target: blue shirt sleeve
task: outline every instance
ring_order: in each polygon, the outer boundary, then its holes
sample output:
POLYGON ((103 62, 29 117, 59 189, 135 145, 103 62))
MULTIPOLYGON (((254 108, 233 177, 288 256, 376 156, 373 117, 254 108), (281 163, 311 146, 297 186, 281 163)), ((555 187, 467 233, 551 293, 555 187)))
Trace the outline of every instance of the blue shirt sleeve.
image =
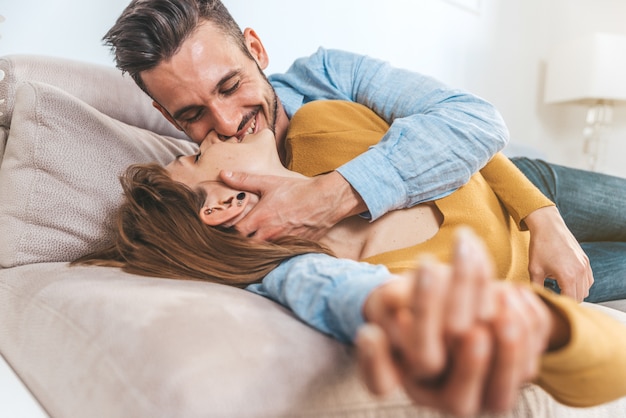
POLYGON ((508 131, 500 115, 490 103, 463 90, 453 89, 430 77, 394 67, 385 62, 368 57, 346 52, 321 48, 312 56, 297 60, 285 74, 276 74, 269 77, 290 118, 302 104, 316 100, 346 100, 360 103, 370 108, 390 124, 390 129, 378 144, 360 156, 340 167, 338 171, 362 197, 374 219, 393 209, 408 207, 445 196, 467 182, 471 176, 484 166, 494 154, 502 149, 508 141, 508 131))
POLYGON ((339 259, 323 254, 305 254, 285 261, 264 278, 261 283, 248 286, 247 290, 266 297, 279 303, 294 312, 297 317, 314 328, 343 342, 350 343, 354 340, 357 330, 364 322, 362 310, 367 297, 373 289, 388 280, 391 276, 386 267, 343 259, 339 259))

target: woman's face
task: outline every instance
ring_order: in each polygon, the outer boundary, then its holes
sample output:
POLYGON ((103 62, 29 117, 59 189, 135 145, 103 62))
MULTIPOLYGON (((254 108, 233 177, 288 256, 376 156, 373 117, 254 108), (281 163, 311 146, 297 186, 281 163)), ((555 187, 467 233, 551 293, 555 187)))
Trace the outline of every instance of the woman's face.
POLYGON ((232 189, 219 180, 219 174, 221 170, 266 175, 292 175, 293 173, 285 169, 280 162, 273 133, 267 128, 255 134, 246 135, 241 141, 234 137, 222 142, 215 132, 210 133, 201 144, 198 154, 178 157, 165 167, 172 179, 182 183, 193 189, 203 189, 208 196, 201 211, 200 215, 204 222, 210 225, 234 226, 238 220, 245 216, 259 200, 258 196, 251 193, 232 189))

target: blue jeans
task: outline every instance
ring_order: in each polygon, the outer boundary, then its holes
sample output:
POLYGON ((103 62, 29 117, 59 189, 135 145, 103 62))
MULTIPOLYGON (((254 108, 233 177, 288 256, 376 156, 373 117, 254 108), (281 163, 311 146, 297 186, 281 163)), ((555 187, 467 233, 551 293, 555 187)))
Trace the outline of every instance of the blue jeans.
POLYGON ((618 177, 551 164, 544 161, 525 158, 512 158, 513 163, 550 199, 555 203, 567 225, 589 258, 595 281, 590 290, 590 294, 585 300, 589 302, 598 302, 626 298, 626 179, 618 177))

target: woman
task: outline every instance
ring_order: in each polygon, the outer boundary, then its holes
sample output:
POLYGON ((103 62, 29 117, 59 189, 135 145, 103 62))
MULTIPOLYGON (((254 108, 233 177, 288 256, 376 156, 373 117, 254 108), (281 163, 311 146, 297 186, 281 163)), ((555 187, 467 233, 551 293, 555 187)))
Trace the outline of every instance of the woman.
MULTIPOLYGON (((514 298, 537 324, 545 319, 539 343, 519 346, 533 357, 547 350, 536 381, 563 403, 580 406, 593 405, 626 395, 626 385, 621 378, 626 371, 626 357, 620 348, 626 345, 626 333, 620 325, 598 314, 582 309, 570 300, 536 289, 533 295, 514 286, 497 287, 482 279, 493 276, 521 283, 529 282, 528 263, 529 233, 523 230, 527 221, 540 210, 553 210, 553 204, 537 191, 505 157, 498 155, 465 186, 447 197, 411 208, 392 212, 372 223, 361 217, 348 218, 334 227, 317 243, 290 237, 273 243, 259 242, 237 234, 236 225, 258 201, 258 196, 227 187, 218 180, 221 169, 269 175, 299 177, 316 175, 335 168, 377 142, 387 128, 386 123, 364 107, 350 103, 325 101, 306 104, 292 119, 288 136, 288 170, 280 162, 272 132, 264 131, 246 136, 240 144, 234 139, 224 142, 209 134, 196 155, 179 157, 165 168, 154 165, 131 167, 122 181, 127 198, 118 215, 118 236, 114 245, 103 252, 86 257, 78 262, 122 267, 132 273, 187 279, 208 280, 250 289, 287 305, 310 324, 325 332, 329 332, 325 326, 301 313, 266 281, 285 259, 306 253, 315 252, 386 266, 385 279, 373 284, 356 308, 370 322, 377 323, 387 332, 384 315, 379 315, 375 305, 390 300, 394 285, 384 284, 391 275, 414 270, 416 255, 428 253, 462 273, 473 261, 474 277, 465 282, 448 278, 449 274, 427 262, 417 269, 437 276, 436 286, 445 286, 439 297, 446 302, 444 326, 446 333, 457 337, 480 322, 495 323, 509 308, 506 303, 496 306, 501 294, 514 298), (461 225, 470 225, 486 243, 487 251, 494 259, 495 272, 491 273, 481 244, 470 243, 470 252, 455 250, 453 235, 461 225), (593 373, 596 391, 590 391, 586 385, 593 373), (322 155, 319 150, 334 146, 338 152, 322 155), (601 342, 609 334, 612 341, 601 342)), ((446 365, 440 357, 430 376, 439 376, 446 365)), ((527 376, 534 376, 536 367, 530 361, 527 376)), ((426 347, 431 339, 423 337, 422 341, 426 347)), ((424 304, 430 299, 415 297, 424 304)), ((392 331, 386 338, 393 340, 392 331)))

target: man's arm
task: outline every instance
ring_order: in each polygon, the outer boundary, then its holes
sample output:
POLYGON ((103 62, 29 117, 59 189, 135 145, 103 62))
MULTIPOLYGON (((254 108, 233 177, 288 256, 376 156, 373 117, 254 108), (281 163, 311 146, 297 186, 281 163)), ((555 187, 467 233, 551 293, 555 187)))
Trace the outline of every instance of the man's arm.
POLYGON ((315 55, 298 60, 285 74, 269 76, 290 118, 303 103, 315 100, 345 100, 360 103, 371 109, 392 126, 377 146, 337 169, 364 201, 373 219, 393 209, 407 207, 445 195, 462 185, 508 142, 508 131, 500 115, 490 103, 464 91, 450 88, 434 79, 409 71, 395 68, 384 62, 367 57, 340 51, 320 49, 315 55))
POLYGON ((239 223, 238 230, 245 235, 255 234, 257 239, 272 240, 290 234, 317 240, 330 227, 347 216, 367 211, 373 220, 393 209, 409 207, 421 202, 444 196, 462 185, 507 143, 508 132, 500 116, 493 106, 481 99, 464 91, 449 88, 436 80, 413 72, 394 68, 384 62, 350 53, 320 49, 314 56, 296 61, 286 74, 269 76, 290 118, 305 103, 317 100, 340 100, 360 103, 371 109, 391 125, 379 143, 333 172, 305 181, 254 176, 237 173, 221 179, 233 188, 254 192, 262 196, 261 203, 239 223))

